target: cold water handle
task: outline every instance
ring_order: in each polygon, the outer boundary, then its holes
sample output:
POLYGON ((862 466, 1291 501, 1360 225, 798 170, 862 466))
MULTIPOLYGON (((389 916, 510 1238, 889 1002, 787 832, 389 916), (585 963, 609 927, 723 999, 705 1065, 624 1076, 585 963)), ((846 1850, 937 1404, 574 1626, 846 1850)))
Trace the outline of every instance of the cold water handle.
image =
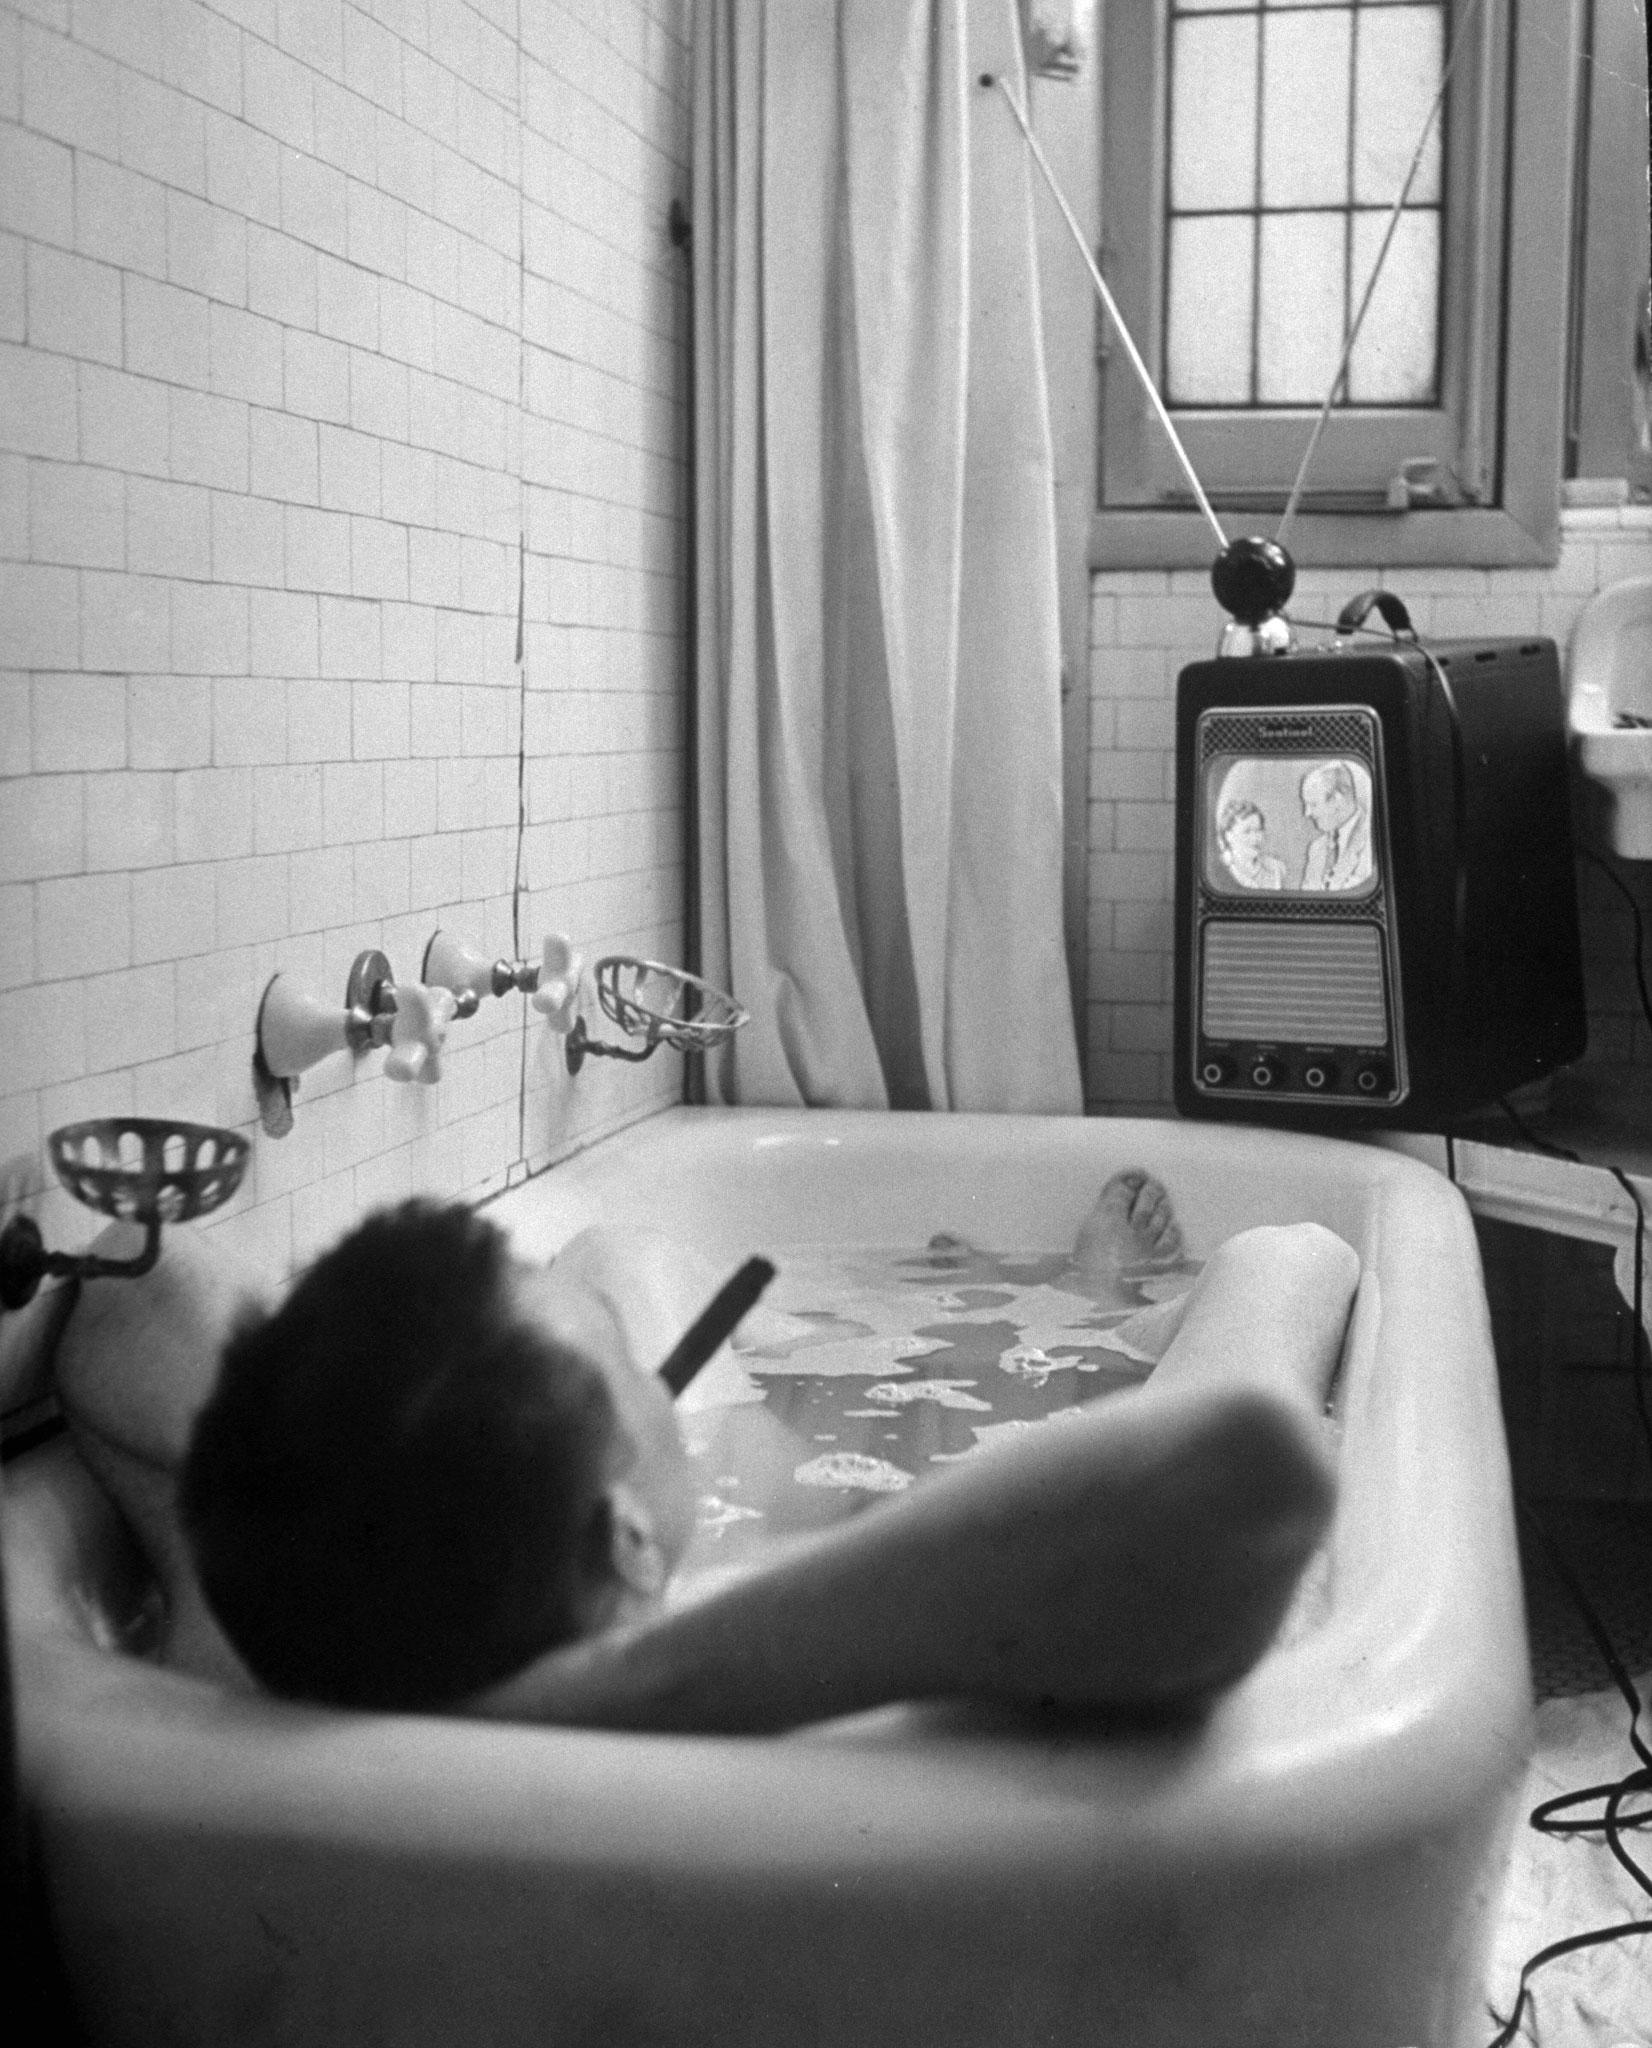
POLYGON ((484 953, 461 937, 440 930, 431 937, 424 956, 423 982, 453 992, 456 1017, 473 1017, 484 998, 504 996, 514 990, 526 993, 533 1008, 545 1016, 554 1031, 569 1030, 582 972, 581 956, 563 934, 550 934, 544 940, 539 961, 501 959, 490 962, 484 953))
POLYGON ((385 1078, 394 1082, 433 1084, 441 1079, 441 1056, 449 1023, 455 1014, 456 998, 449 989, 416 984, 394 986, 389 1048, 384 1065, 385 1078))
POLYGON ((537 985, 529 999, 534 1009, 546 1017, 548 1026, 553 1032, 565 1034, 572 1029, 583 973, 583 958, 563 934, 551 934, 545 938, 537 985))
POLYGON ((253 1080, 262 1128, 268 1137, 283 1137, 292 1129, 292 1094, 302 1073, 330 1055, 346 1051, 357 1058, 376 1048, 388 1048, 384 1071, 390 1081, 433 1083, 441 1078, 441 1055, 448 1027, 459 1005, 450 989, 396 981, 389 959, 379 949, 366 949, 353 962, 342 1005, 321 1000, 295 985, 290 976, 278 972, 265 987, 256 1023, 253 1080))

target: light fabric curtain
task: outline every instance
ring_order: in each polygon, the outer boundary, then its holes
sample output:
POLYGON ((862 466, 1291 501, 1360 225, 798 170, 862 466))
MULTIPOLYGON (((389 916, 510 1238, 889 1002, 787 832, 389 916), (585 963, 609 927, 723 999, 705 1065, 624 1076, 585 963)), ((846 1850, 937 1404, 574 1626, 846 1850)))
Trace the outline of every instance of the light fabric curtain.
POLYGON ((1053 472, 1041 344, 1028 167, 1011 112, 977 75, 997 71, 1025 91, 1014 0, 707 0, 696 9, 695 262, 698 637, 696 763, 701 972, 736 995, 752 1020, 707 1067, 712 1099, 744 1103, 1078 1112, 1080 1085, 1062 930, 1061 734, 1053 472))

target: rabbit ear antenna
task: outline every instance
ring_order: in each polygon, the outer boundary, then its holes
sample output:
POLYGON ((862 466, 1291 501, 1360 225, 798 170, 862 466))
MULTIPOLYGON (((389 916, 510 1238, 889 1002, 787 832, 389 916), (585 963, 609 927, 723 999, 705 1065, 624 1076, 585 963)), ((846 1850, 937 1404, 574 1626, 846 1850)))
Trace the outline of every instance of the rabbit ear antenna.
POLYGON ((1151 376, 1091 250, 1086 237, 1041 148, 1022 109, 1002 77, 991 73, 982 73, 979 81, 983 88, 996 87, 1011 110, 1031 156, 1055 202, 1085 264, 1095 290, 1147 398, 1166 435, 1201 512, 1222 551, 1230 544, 1151 376))
POLYGON ((1275 536, 1276 544, 1283 547, 1286 535, 1297 514, 1317 448, 1345 378, 1355 346, 1430 137, 1439 120, 1454 69, 1466 45, 1472 23, 1480 9, 1481 0, 1468 0, 1458 25, 1439 85, 1391 211, 1356 314, 1348 329, 1336 369, 1306 445, 1275 536))

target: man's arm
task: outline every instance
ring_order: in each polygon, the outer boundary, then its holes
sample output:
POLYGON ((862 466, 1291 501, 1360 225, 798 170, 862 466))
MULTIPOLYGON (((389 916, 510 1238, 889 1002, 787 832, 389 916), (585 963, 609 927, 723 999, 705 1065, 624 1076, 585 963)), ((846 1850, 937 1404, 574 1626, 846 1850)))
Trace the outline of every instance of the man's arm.
POLYGON ((1308 1226, 1233 1239, 1207 1265, 1152 1380, 985 1451, 889 1504, 863 1513, 685 1607, 550 1653, 468 1706, 484 1716, 644 1728, 733 1731, 779 1729, 903 1699, 971 1695, 1023 1704, 1137 1710, 1195 1705, 1243 1674, 1267 1648, 1329 1519, 1335 1488, 1315 1420, 1334 1372, 1359 1268, 1352 1252, 1328 1233, 1308 1226))
MULTIPOLYGON (((268 1292, 261 1279, 212 1243, 210 1236, 181 1225, 165 1230, 157 1266, 137 1279, 102 1278, 85 1282, 56 1349, 55 1383, 79 1456, 120 1509, 161 1586, 166 1602, 164 1656, 177 1668, 250 1690, 252 1682, 206 1607, 176 1514, 176 1481, 196 1415, 215 1385, 222 1342, 238 1316, 268 1292)), ((142 1240, 136 1226, 115 1224, 98 1236, 94 1249, 108 1257, 130 1257, 142 1240)))
MULTIPOLYGON (((163 1231, 159 1260, 149 1273, 137 1278, 105 1278, 86 1281, 56 1350, 56 1387, 70 1422, 150 1464, 173 1470, 181 1462, 195 1417, 214 1386, 222 1343, 243 1308, 265 1301, 269 1290, 261 1278, 214 1244, 209 1234, 178 1225, 163 1231)), ((116 1223, 100 1233, 91 1249, 109 1258, 131 1256, 142 1242, 137 1226, 116 1223)))

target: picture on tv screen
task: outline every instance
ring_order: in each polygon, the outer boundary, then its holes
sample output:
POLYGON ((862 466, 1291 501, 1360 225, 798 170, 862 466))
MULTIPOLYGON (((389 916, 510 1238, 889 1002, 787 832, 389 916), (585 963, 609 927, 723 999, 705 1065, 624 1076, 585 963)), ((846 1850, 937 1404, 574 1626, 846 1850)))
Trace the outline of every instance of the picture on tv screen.
POLYGON ((1357 759, 1331 755, 1220 755, 1206 764, 1204 870, 1210 888, 1235 897, 1266 893, 1355 897, 1371 894, 1378 884, 1373 833, 1372 775, 1368 766, 1357 759))

